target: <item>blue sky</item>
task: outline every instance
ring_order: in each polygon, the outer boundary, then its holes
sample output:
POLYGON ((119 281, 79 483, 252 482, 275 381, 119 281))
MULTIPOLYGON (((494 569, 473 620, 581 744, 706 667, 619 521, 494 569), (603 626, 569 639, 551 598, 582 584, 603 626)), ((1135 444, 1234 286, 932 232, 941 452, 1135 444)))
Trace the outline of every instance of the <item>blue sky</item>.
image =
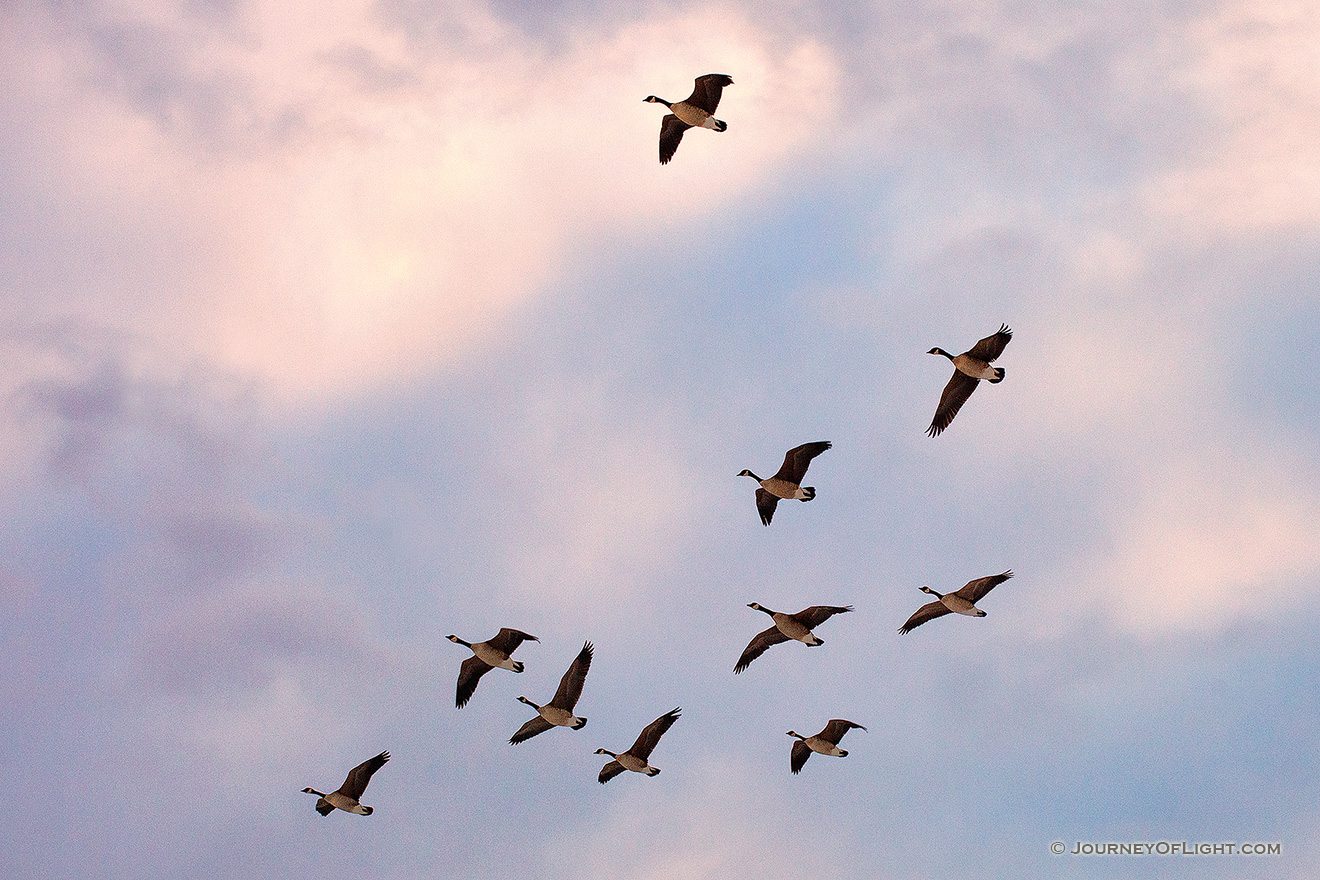
POLYGON ((1312 877, 1320 866, 1320 690, 1309 606, 1320 596, 1320 400, 1307 377, 1319 355, 1320 14, 1298 3, 928 3, 891 8, 819 3, 633 5, 391 2, 120 2, 11 4, 0 13, 0 672, 11 811, 0 854, 6 876, 251 877, 334 871, 376 878, 524 873, 539 877, 1312 877), (1006 322, 1005 382, 979 389, 939 439, 923 436, 950 370, 929 348, 965 349, 1006 322), (727 133, 689 132, 672 165, 655 162, 660 111, 642 97, 685 98, 696 74, 731 74, 720 111, 727 133), (506 744, 530 711, 514 698, 546 699, 585 639, 597 650, 579 709, 589 726, 506 744), (749 602, 792 611, 817 603, 856 606, 820 627, 824 647, 777 646, 735 679, 732 664, 765 620, 749 602), (1051 841, 1279 842, 1281 856, 1103 858, 1050 855, 1051 841), (461 647, 507 625, 533 632, 520 677, 492 671, 463 711, 452 708, 461 647), (772 473, 791 445, 833 440, 811 467, 812 504, 787 504, 762 528, 743 468, 772 473), (676 705, 684 712, 652 757, 663 775, 596 784, 597 748, 625 749, 646 723, 676 705), (944 618, 899 638, 896 630, 926 596, 1011 567, 1017 575, 982 601, 986 619, 944 618), (350 767, 385 748, 394 756, 367 789, 374 816, 317 816, 301 787, 336 787, 350 767), (791 777, 787 729, 816 732, 833 716, 857 720, 844 761, 817 757, 791 777))

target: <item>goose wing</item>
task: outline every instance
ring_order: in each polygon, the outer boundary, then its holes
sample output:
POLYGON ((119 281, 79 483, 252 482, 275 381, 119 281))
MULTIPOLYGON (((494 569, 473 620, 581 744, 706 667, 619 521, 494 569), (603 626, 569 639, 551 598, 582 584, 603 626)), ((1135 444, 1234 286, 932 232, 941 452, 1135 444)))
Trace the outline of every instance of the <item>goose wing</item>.
POLYGON ((510 744, 518 744, 550 729, 554 726, 538 714, 538 715, 523 724, 515 734, 510 738, 510 744))
POLYGON ((799 485, 804 478, 811 460, 831 447, 832 443, 828 441, 818 441, 804 444, 789 450, 779 471, 775 474, 775 478, 799 485))
POLYGON ((581 694, 584 682, 590 667, 593 655, 593 645, 587 641, 561 680, 558 689, 549 705, 571 712, 574 708, 581 694))
POLYGON ((906 633, 928 621, 950 613, 948 608, 940 601, 936 600, 923 606, 916 611, 898 631, 901 635, 906 633))
POLYGON ((982 339, 971 349, 966 354, 990 364, 1002 353, 1012 337, 1012 330, 1006 325, 1001 325, 1001 329, 994 334, 982 339))
POLYGON ((932 437, 938 436, 952 421, 962 406, 975 390, 979 380, 960 371, 955 368, 953 376, 944 389, 931 424, 926 433, 932 437))
POLYGON ((331 803, 323 798, 319 798, 316 804, 315 808, 318 813, 323 816, 327 816, 336 809, 331 803))
POLYGON ((663 117, 659 143, 659 160, 661 165, 669 163, 676 152, 685 131, 691 126, 679 120, 677 116, 671 113, 663 117))
POLYGON ((344 783, 337 792, 359 801, 373 774, 391 759, 388 751, 384 751, 378 755, 362 763, 350 771, 344 783))
POLYGON ((507 628, 502 628, 496 636, 485 643, 509 656, 524 640, 539 641, 537 637, 515 629, 507 628))
POLYGON ((822 731, 818 736, 823 739, 833 743, 837 745, 842 738, 850 729, 857 728, 867 730, 863 726, 845 719, 831 719, 822 731))
POLYGON ((617 760, 612 760, 604 765, 599 773, 598 780, 600 784, 604 784, 626 770, 617 760))
POLYGON ((809 629, 813 629, 836 614, 851 612, 855 609, 851 606, 811 606, 792 616, 809 629))
POLYGON ((724 74, 706 74, 695 79, 694 91, 685 102, 699 108, 712 115, 716 110, 722 95, 722 88, 733 84, 731 77, 724 74))
POLYGON ((975 604, 996 586, 1013 577, 1013 572, 1009 570, 1001 574, 979 578, 968 582, 965 586, 958 590, 955 594, 975 604))
POLYGON ((456 692, 456 707, 461 708, 469 701, 475 690, 481 677, 494 667, 490 666, 474 655, 463 661, 460 668, 456 692))
POLYGON ((811 749, 801 740, 795 739, 792 746, 790 760, 790 769, 793 774, 798 774, 805 764, 811 754, 811 749))
POLYGON ((764 525, 768 526, 772 519, 777 506, 778 498, 774 495, 763 488, 758 488, 756 492, 756 501, 758 512, 764 525))
POLYGON ((788 637, 782 634, 776 625, 771 627, 756 635, 749 643, 740 657, 735 667, 735 674, 739 673, 745 669, 771 646, 788 641, 788 637))
POLYGON ((680 716, 680 709, 676 708, 661 716, 651 723, 644 729, 628 752, 641 760, 646 761, 660 739, 680 716))

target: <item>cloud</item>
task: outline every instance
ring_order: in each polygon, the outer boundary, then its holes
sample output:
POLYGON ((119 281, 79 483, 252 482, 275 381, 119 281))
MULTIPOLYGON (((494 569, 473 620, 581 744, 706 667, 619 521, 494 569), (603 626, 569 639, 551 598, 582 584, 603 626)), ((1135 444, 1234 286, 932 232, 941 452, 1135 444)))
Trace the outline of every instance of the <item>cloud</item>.
POLYGON ((635 21, 602 23, 556 53, 472 4, 447 14, 451 28, 416 34, 366 2, 237 7, 223 25, 148 6, 87 15, 71 29, 35 13, 13 17, 19 33, 10 46, 35 74, 0 107, 11 119, 30 115, 11 166, 20 195, 19 223, 45 225, 52 234, 32 252, 8 254, 39 318, 76 311, 268 381, 280 395, 339 394, 465 361, 551 280, 596 257, 621 230, 704 215, 758 187, 783 158, 818 137, 834 113, 835 70, 825 49, 808 38, 787 41, 735 7, 666 11, 635 21), (662 90, 680 99, 709 64, 746 79, 726 100, 732 137, 688 138, 681 163, 661 170, 654 158, 660 115, 640 98, 662 90), (675 52, 665 35, 675 31, 702 35, 675 52), (51 178, 59 183, 41 195, 52 203, 36 216, 37 188, 51 178), (49 251, 49 240, 61 236, 73 250, 49 251), (719 161, 718 186, 703 185, 719 161))

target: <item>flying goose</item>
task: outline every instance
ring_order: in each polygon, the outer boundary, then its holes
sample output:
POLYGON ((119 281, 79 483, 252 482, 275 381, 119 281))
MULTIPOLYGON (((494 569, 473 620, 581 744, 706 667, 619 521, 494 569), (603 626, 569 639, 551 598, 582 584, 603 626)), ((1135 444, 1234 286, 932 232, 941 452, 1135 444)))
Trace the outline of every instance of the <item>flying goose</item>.
POLYGON ((461 663, 456 692, 456 707, 462 708, 472 696, 482 676, 491 669, 497 667, 507 669, 515 673, 521 673, 525 667, 523 663, 512 660, 510 655, 525 640, 539 641, 538 637, 510 628, 502 628, 496 636, 484 642, 470 643, 452 634, 447 636, 450 641, 469 647, 474 655, 461 663))
POLYGON ((924 605, 915 612, 899 630, 899 634, 904 634, 926 622, 952 612, 977 617, 985 617, 987 612, 975 607, 975 603, 982 598, 996 586, 1013 577, 1013 572, 1009 570, 1001 574, 979 578, 969 582, 959 590, 942 595, 923 585, 921 591, 935 596, 936 600, 924 605))
POLYGON ((1005 375, 1005 369, 989 366, 1003 352, 1013 335, 1007 325, 1001 325, 1000 331, 980 340, 973 348, 962 354, 955 356, 938 347, 932 348, 927 354, 942 355, 950 359, 955 367, 954 374, 944 389, 932 422, 926 433, 933 438, 941 433, 951 422, 982 379, 994 384, 1002 381, 1005 375))
POLYGON ((696 78, 693 93, 684 101, 672 103, 654 95, 645 98, 644 102, 664 104, 671 112, 663 117, 659 143, 659 160, 662 165, 669 163, 675 153, 686 130, 692 127, 701 127, 720 132, 727 130, 726 123, 713 117, 720 100, 723 88, 734 83, 730 76, 723 74, 708 74, 696 78))
POLYGON ((811 630, 834 615, 853 611, 853 606, 812 606, 794 614, 773 611, 753 601, 748 607, 768 614, 774 622, 772 626, 754 637, 741 655, 734 670, 737 675, 770 647, 792 639, 800 641, 809 646, 818 646, 824 643, 811 630))
POLYGON ((525 723, 510 739, 510 744, 518 744, 556 726, 569 727, 577 731, 586 725, 587 719, 573 715, 573 709, 579 698, 592 661, 593 649, 591 642, 586 643, 564 675, 554 696, 548 704, 540 706, 521 695, 517 699, 537 710, 538 715, 525 723))
POLYGON ((613 760, 604 765, 598 777, 599 783, 604 784, 625 770, 643 773, 651 777, 660 774, 660 769, 650 766, 648 762, 649 756, 662 736, 680 716, 680 708, 675 708, 649 724, 642 732, 629 750, 618 755, 602 748, 596 750, 595 754, 609 755, 613 760))
POLYGON ((799 774, 812 752, 835 757, 847 757, 848 751, 839 748, 837 744, 850 729, 855 728, 866 730, 863 726, 844 719, 832 719, 819 734, 807 737, 790 730, 787 734, 799 740, 792 745, 790 761, 790 769, 793 774, 799 774))
POLYGON ((337 808, 349 812, 365 816, 373 814, 373 808, 360 804, 359 800, 363 794, 373 774, 390 760, 389 751, 383 752, 355 767, 348 775, 342 786, 337 791, 326 794, 309 787, 302 789, 303 793, 310 793, 320 796, 315 806, 316 811, 325 817, 337 808))
POLYGON ((746 468, 737 475, 751 477, 761 485, 756 494, 757 509, 764 525, 769 526, 779 499, 794 499, 806 502, 815 498, 815 488, 800 486, 812 459, 831 447, 832 443, 828 441, 818 441, 804 444, 788 451, 780 469, 773 477, 763 480, 746 468))

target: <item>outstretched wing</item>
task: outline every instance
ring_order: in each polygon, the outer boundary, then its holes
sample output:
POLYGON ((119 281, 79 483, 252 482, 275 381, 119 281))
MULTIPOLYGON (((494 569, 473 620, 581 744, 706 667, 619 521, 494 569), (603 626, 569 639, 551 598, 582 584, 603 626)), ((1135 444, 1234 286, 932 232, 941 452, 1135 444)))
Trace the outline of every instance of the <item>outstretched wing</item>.
POLYGON ((1005 323, 995 334, 980 340, 967 354, 988 363, 992 362, 1002 353, 1012 337, 1012 332, 1005 323))
POLYGON ((680 709, 676 708, 659 717, 645 728, 628 752, 641 760, 646 761, 660 739, 680 716, 680 709))
POLYGON ((790 766, 792 774, 798 774, 805 764, 811 753, 811 749, 801 740, 795 739, 792 746, 790 761, 790 766))
POLYGON ((831 719, 819 735, 822 738, 837 745, 838 743, 849 730, 855 728, 866 730, 862 725, 843 719, 831 719))
POLYGON ((486 641, 489 646, 506 654, 511 654, 524 640, 539 641, 537 637, 515 629, 507 628, 502 628, 495 637, 486 641))
POLYGON ((906 633, 930 620, 934 619, 949 613, 949 609, 939 600, 924 605, 916 611, 898 631, 901 635, 906 633))
POLYGON ((391 759, 388 751, 384 751, 378 755, 362 763, 349 772, 345 782, 339 789, 339 793, 357 800, 361 798, 373 774, 391 759))
POLYGON ((733 84, 731 77, 724 74, 707 74, 696 78, 694 90, 685 103, 701 108, 711 115, 715 112, 721 98, 723 88, 733 84))
POLYGON ((625 768, 616 760, 612 760, 604 765, 599 774, 598 779, 599 783, 604 784, 616 776, 623 772, 625 768))
POLYGON ((318 799, 315 806, 316 811, 323 816, 328 816, 336 808, 328 801, 323 797, 318 799))
POLYGON ((778 498, 774 495, 763 488, 758 488, 756 492, 756 501, 757 507, 761 520, 767 527, 771 521, 777 506, 778 498))
POLYGON ((510 739, 510 744, 518 744, 550 729, 554 726, 538 714, 538 715, 523 724, 517 732, 510 739))
POLYGON ((584 682, 591 665, 593 654, 593 645, 587 641, 561 680, 558 689, 550 703, 550 705, 572 712, 581 694, 584 682))
POLYGON ((756 635, 749 643, 740 657, 735 667, 735 674, 740 673, 771 646, 788 641, 788 637, 782 634, 776 625, 771 627, 756 635))
POLYGON ((952 421, 962 406, 975 390, 979 380, 956 369, 952 377, 944 389, 931 424, 926 433, 932 437, 938 436, 952 421))
POLYGON ((774 477, 800 486, 804 478, 811 460, 831 447, 832 443, 828 441, 818 441, 804 444, 789 450, 780 469, 774 477))
POLYGON ((662 127, 659 140, 659 158, 660 164, 668 164, 676 152, 685 131, 691 126, 679 120, 677 116, 671 113, 662 118, 662 127))
POLYGON ((955 594, 975 604, 996 586, 1013 577, 1013 572, 1009 570, 1001 574, 979 578, 968 582, 965 586, 958 590, 955 594))
POLYGON ((851 612, 855 609, 851 606, 811 606, 792 616, 809 629, 813 629, 836 614, 851 612))
POLYGON ((494 667, 489 665, 474 655, 463 661, 460 668, 456 692, 456 707, 461 708, 469 701, 475 690, 481 677, 494 667))

